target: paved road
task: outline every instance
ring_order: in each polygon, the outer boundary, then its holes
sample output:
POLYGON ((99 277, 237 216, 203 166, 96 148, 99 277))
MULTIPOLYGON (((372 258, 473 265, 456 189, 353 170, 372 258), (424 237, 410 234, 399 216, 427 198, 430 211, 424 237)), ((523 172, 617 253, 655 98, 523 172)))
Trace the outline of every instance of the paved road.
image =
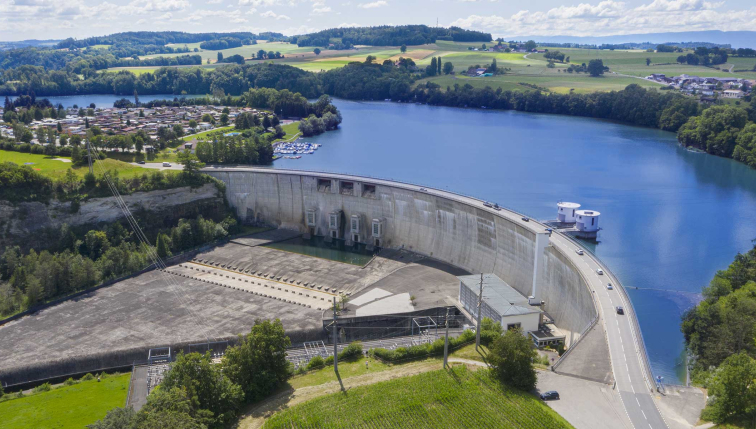
MULTIPOLYGON (((575 250, 577 245, 561 234, 554 232, 550 239, 550 244, 557 248, 578 267, 597 299, 600 317, 606 331, 612 365, 617 388, 628 416, 636 429, 647 428, 656 429, 668 428, 651 395, 653 383, 648 379, 651 375, 645 370, 642 362, 644 350, 639 346, 640 333, 635 331, 632 321, 635 316, 631 305, 617 288, 611 291, 605 287, 608 282, 619 286, 617 279, 611 276, 607 268, 602 265, 586 251, 584 255, 578 255, 575 250), (615 306, 623 306, 625 315, 618 315, 615 310, 615 306), (595 272, 599 268, 604 269, 605 275, 599 275, 595 272)), ((498 216, 506 218, 535 233, 543 233, 547 227, 536 221, 522 221, 522 215, 514 211, 505 209, 499 210, 484 207, 481 200, 447 191, 423 187, 417 185, 379 179, 333 173, 317 172, 317 176, 366 182, 423 192, 468 204, 490 212, 498 216)), ((306 174, 314 172, 292 170, 246 167, 227 167, 207 167, 205 171, 252 171, 279 174, 306 174)))

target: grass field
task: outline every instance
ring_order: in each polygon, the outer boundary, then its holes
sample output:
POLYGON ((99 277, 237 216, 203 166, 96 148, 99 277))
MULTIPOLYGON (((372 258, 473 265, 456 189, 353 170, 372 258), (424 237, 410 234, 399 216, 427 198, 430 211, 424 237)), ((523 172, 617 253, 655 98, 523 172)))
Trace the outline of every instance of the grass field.
POLYGON ((102 72, 115 73, 122 71, 128 71, 132 73, 137 76, 138 76, 144 73, 152 73, 159 68, 157 67, 118 67, 114 68, 104 69, 102 72))
MULTIPOLYGON (((0 150, 0 162, 13 162, 20 165, 26 165, 46 176, 55 179, 59 179, 64 177, 68 169, 72 169, 75 174, 81 178, 85 175, 88 170, 87 166, 73 167, 71 162, 64 162, 48 156, 10 151, 0 150)), ((118 171, 119 177, 130 178, 145 173, 144 169, 115 159, 108 158, 99 162, 105 170, 118 171)), ((66 157, 61 157, 59 159, 71 159, 66 157)), ((95 168, 96 173, 100 168, 95 168)))
POLYGON ((464 366, 457 366, 450 370, 439 370, 370 385, 355 387, 344 393, 330 394, 289 408, 276 414, 265 423, 264 429, 293 428, 448 428, 471 427, 521 428, 571 428, 567 422, 533 395, 504 387, 490 377, 487 370, 470 371, 464 366))
POLYGON ((106 415, 107 411, 115 407, 123 406, 126 399, 130 374, 111 375, 99 382, 97 380, 83 381, 75 385, 59 387, 47 392, 37 393, 21 398, 12 399, 0 402, 0 429, 25 429, 50 428, 61 429, 74 428, 79 429, 100 419, 106 415))

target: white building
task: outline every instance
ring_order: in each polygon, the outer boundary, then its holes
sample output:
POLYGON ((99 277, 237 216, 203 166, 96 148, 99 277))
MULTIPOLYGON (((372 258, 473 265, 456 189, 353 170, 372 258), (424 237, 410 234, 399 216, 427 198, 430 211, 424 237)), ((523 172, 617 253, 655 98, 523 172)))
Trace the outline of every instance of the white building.
POLYGON ((723 91, 723 97, 726 98, 731 98, 738 99, 743 97, 743 93, 741 90, 733 89, 730 89, 723 91))
POLYGON ((558 205, 557 221, 563 223, 576 223, 576 212, 581 206, 580 204, 571 202, 560 202, 556 205, 558 205))
POLYGON ((592 234, 596 234, 599 230, 599 220, 600 212, 596 211, 588 210, 576 210, 576 226, 577 230, 581 233, 592 234))
MULTIPOLYGON (((483 274, 483 298, 481 308, 481 314, 482 318, 488 317, 494 321, 501 323, 502 328, 509 329, 519 327, 525 336, 532 331, 537 331, 540 323, 541 311, 538 307, 532 306, 528 303, 528 299, 522 295, 497 276, 493 274, 483 274)), ((461 305, 472 317, 477 318, 478 310, 478 295, 480 288, 481 275, 469 275, 467 276, 459 276, 460 283, 458 300, 461 305)))

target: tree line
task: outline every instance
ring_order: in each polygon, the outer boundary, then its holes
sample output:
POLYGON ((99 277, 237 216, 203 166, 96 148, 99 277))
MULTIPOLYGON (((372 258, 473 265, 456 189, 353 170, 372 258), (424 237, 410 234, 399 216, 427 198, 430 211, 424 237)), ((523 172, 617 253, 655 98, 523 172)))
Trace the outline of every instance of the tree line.
POLYGON ((336 39, 347 49, 355 45, 391 46, 410 45, 418 45, 434 43, 438 40, 448 40, 468 42, 488 42, 492 40, 491 34, 477 31, 461 29, 457 27, 443 28, 431 27, 424 25, 407 25, 403 26, 348 27, 328 29, 304 35, 295 36, 290 39, 290 43, 295 43, 299 46, 314 46, 327 47, 336 39))
POLYGON ((691 374, 694 384, 707 388, 710 399, 702 413, 702 418, 718 423, 751 424, 756 418, 756 247, 744 254, 738 254, 728 268, 717 272, 707 287, 702 292, 704 300, 683 315, 681 329, 684 335, 691 363, 691 374))

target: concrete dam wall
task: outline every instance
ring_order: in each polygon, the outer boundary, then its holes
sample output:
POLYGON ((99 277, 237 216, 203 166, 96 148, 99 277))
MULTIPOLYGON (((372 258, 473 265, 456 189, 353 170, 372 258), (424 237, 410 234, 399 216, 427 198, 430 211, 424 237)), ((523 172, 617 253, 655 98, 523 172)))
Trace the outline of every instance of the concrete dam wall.
POLYGON ((484 207, 481 201, 453 193, 396 182, 355 176, 298 171, 245 168, 206 168, 206 173, 226 183, 227 199, 245 222, 260 223, 310 234, 328 236, 335 234, 349 242, 356 238, 360 242, 373 245, 392 248, 402 247, 440 260, 474 273, 494 273, 525 296, 533 295, 545 302, 545 311, 554 318, 556 324, 567 336, 568 345, 574 342, 597 315, 590 290, 572 262, 556 248, 549 245, 545 227, 534 221, 526 222, 516 213, 506 210, 497 211, 484 207), (375 230, 374 219, 382 225, 377 235, 375 230), (333 225, 332 215, 338 219, 338 226, 333 225))

